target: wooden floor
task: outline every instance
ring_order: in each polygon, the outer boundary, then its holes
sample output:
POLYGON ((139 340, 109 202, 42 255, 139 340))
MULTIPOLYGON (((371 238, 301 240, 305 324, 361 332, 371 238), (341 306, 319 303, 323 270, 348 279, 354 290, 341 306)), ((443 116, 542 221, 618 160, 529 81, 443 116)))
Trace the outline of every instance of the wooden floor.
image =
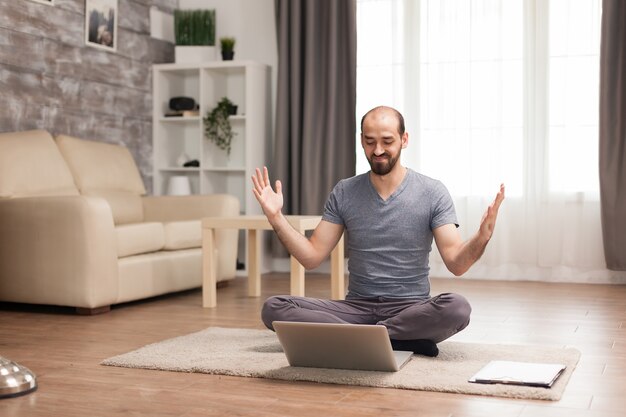
MULTIPOLYGON (((101 360, 154 342, 200 330, 210 326, 261 328, 259 312, 264 296, 288 292, 288 274, 271 274, 263 277, 262 298, 246 297, 246 280, 240 278, 218 291, 218 308, 205 310, 201 306, 201 292, 196 290, 114 307, 111 312, 96 316, 76 316, 70 309, 0 304, 0 354, 29 368, 38 375, 39 390, 25 396, 0 400, 0 416, 262 416, 467 416, 577 417, 582 416, 621 417, 626 415, 626 286, 585 285, 455 280, 433 280, 433 293, 453 291, 464 294, 473 305, 472 322, 466 330, 453 338, 460 341, 570 345, 582 351, 581 360, 560 402, 516 400, 466 395, 271 380, 130 369, 100 366, 101 360)), ((307 296, 328 297, 330 284, 328 275, 307 275, 307 296)))

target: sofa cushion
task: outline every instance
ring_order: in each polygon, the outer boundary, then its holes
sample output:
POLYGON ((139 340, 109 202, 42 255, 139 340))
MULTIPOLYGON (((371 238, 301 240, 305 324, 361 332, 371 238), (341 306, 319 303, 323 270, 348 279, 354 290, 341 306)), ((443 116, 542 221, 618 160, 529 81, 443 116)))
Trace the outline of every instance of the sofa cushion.
POLYGON ((138 195, 146 193, 140 174, 129 150, 124 146, 75 138, 65 135, 57 135, 56 141, 63 156, 67 161, 75 179, 76 184, 81 192, 88 189, 111 189, 131 192, 138 195))
POLYGON ((79 195, 71 173, 66 163, 49 133, 42 130, 29 131, 0 134, 0 198, 7 198, 45 196, 79 195))
POLYGON ((74 177, 74 181, 82 194, 102 197, 108 201, 112 210, 115 224, 138 223, 143 221, 143 207, 140 196, 146 193, 141 177, 132 156, 126 147, 118 145, 79 139, 64 135, 58 135, 56 140, 61 153, 66 160, 74 177))
POLYGON ((180 221, 164 223, 164 231, 165 239, 164 250, 175 250, 201 247, 202 243, 201 236, 201 220, 192 220, 190 221, 180 221))
POLYGON ((164 229, 162 223, 154 222, 148 223, 140 223, 121 225, 115 228, 117 239, 117 252, 119 258, 158 251, 164 248, 164 229))

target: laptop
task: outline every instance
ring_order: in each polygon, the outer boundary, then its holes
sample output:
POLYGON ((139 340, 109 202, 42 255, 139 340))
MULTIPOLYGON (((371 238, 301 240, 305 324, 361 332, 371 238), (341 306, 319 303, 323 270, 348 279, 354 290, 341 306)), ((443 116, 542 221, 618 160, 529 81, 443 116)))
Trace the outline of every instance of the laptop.
POLYGON ((411 358, 414 352, 404 351, 393 351, 386 327, 379 325, 342 324, 334 323, 313 323, 278 321, 274 321, 273 326, 284 351, 290 366, 394 372, 399 371, 411 358))

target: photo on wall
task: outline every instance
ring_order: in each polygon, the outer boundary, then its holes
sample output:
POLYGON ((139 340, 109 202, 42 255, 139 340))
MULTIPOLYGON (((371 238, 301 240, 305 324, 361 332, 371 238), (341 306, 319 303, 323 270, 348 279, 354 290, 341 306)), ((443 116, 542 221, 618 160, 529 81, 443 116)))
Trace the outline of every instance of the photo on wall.
POLYGON ((117 26, 118 0, 86 0, 85 7, 85 41, 88 46, 99 48, 112 51, 116 51, 117 47, 117 26))

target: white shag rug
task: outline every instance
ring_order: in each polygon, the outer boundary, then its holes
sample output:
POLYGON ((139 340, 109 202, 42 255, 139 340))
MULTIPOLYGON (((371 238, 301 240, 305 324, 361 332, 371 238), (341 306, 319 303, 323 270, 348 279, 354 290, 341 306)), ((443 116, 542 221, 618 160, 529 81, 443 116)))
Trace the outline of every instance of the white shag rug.
POLYGON ((384 372, 290 367, 275 334, 269 330, 241 329, 211 327, 201 331, 151 344, 131 352, 104 360, 101 365, 183 372, 189 372, 300 381, 445 392, 528 399, 559 400, 580 357, 580 352, 573 348, 526 345, 506 345, 471 343, 447 341, 439 344, 440 353, 435 359, 416 355, 398 372, 384 372), (491 360, 507 360, 524 362, 557 363, 565 364, 567 368, 550 389, 510 385, 470 383, 466 381, 491 360))

